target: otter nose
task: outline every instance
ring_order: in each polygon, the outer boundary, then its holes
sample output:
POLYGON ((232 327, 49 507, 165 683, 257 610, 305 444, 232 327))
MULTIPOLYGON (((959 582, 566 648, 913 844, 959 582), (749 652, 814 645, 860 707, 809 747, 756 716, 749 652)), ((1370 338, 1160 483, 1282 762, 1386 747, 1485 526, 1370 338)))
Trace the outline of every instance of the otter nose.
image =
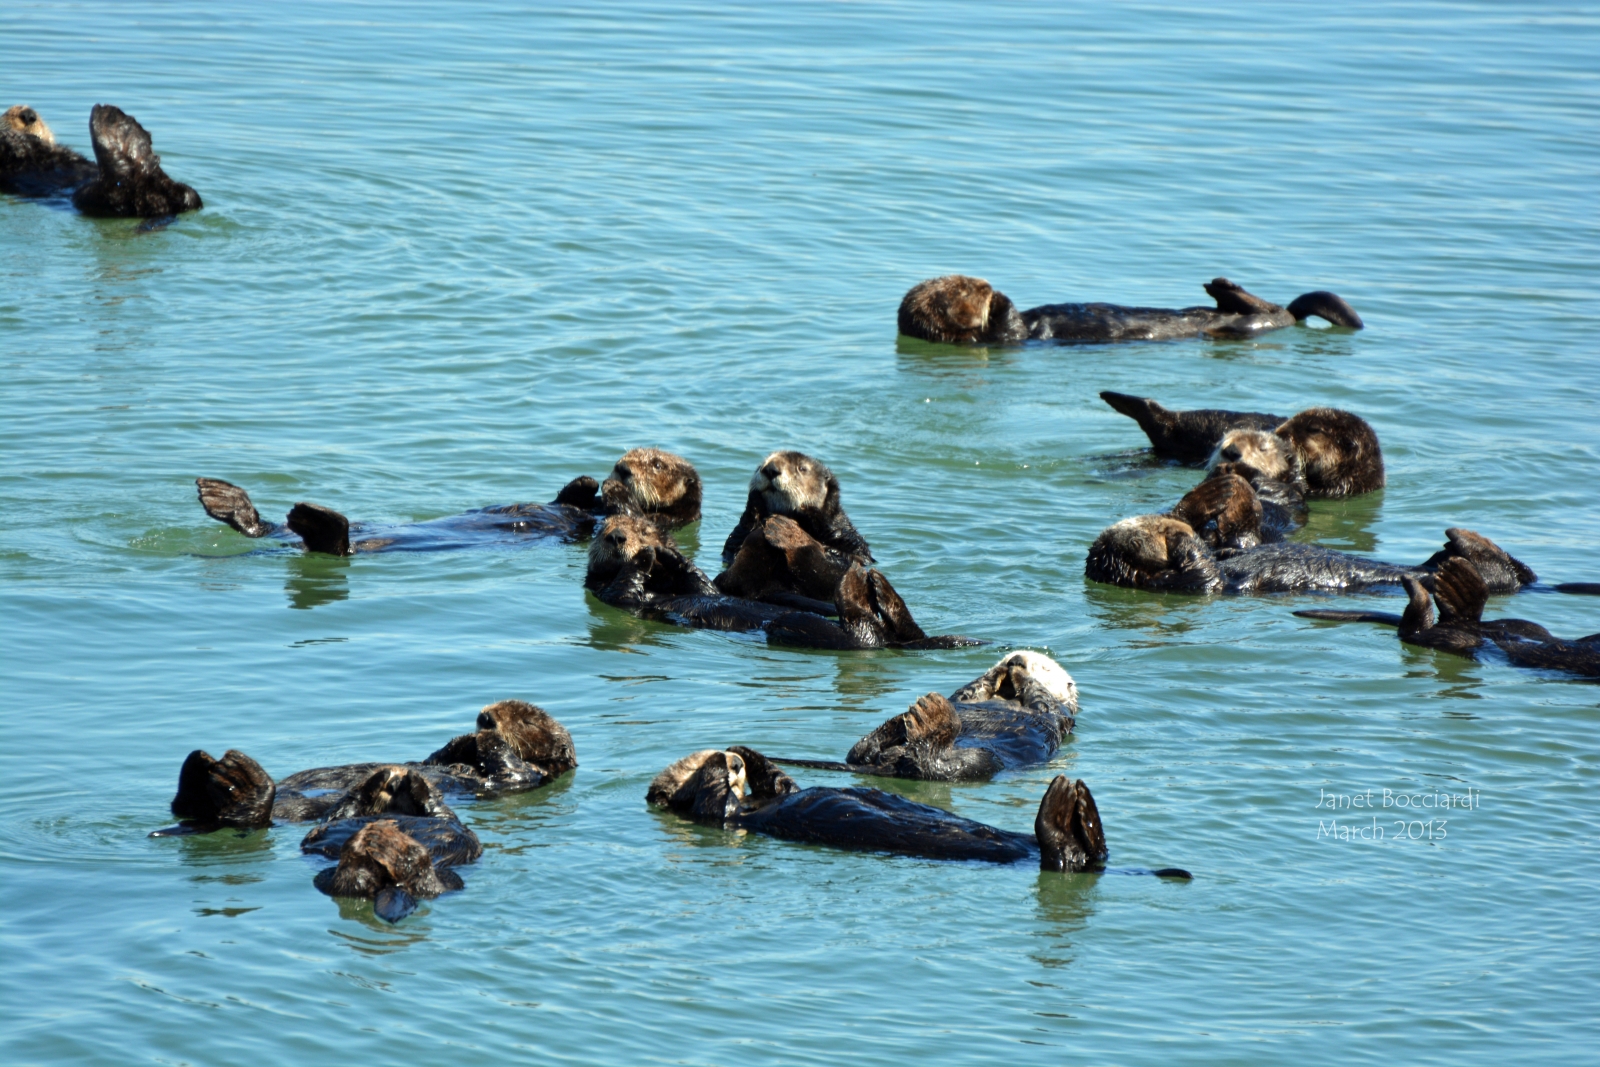
POLYGON ((761 468, 760 473, 768 479, 773 480, 777 479, 781 472, 779 467, 775 464, 767 464, 761 468))
POLYGON ((1230 445, 1222 450, 1222 455, 1224 459, 1231 462, 1235 462, 1240 460, 1242 454, 1240 450, 1237 446, 1230 445))
POLYGON ((26 108, 20 114, 19 119, 26 125, 30 125, 37 121, 38 115, 32 108, 26 108))

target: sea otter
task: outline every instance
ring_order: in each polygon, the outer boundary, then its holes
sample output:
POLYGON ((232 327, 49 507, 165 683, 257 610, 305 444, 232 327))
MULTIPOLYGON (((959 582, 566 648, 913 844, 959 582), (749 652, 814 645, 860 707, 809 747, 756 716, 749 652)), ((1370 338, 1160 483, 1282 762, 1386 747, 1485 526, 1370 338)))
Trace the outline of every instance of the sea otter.
POLYGON ((1077 688, 1071 676, 1052 659, 1038 652, 1021 651, 1008 654, 982 675, 947 697, 931 692, 916 700, 906 712, 892 717, 855 744, 842 762, 770 757, 774 762, 884 776, 927 780, 964 781, 988 779, 1000 771, 1041 764, 1055 755, 1064 736, 1072 731, 1078 706, 1077 688))
POLYGON ((929 637, 918 625, 883 573, 852 563, 840 579, 832 601, 837 622, 816 612, 726 595, 691 561, 686 559, 666 531, 649 520, 626 514, 609 517, 590 545, 585 585, 601 601, 633 613, 690 627, 740 632, 763 631, 769 642, 841 649, 893 647, 912 649, 959 647, 978 643, 969 638, 953 636, 929 637))
POLYGON ((72 149, 56 144, 54 134, 35 109, 22 105, 9 107, 0 118, 0 191, 28 197, 61 196, 99 174, 96 165, 72 149))
POLYGON ((1474 659, 1487 649, 1498 648, 1514 665, 1554 669, 1593 678, 1600 677, 1600 633, 1573 640, 1558 639, 1541 625, 1520 619, 1483 620, 1482 616, 1490 591, 1478 569, 1467 559, 1453 557, 1444 561, 1432 575, 1402 579, 1409 601, 1403 614, 1315 609, 1295 611, 1296 616, 1321 620, 1374 622, 1397 626, 1401 642, 1439 650, 1474 659), (1436 622, 1433 600, 1438 600, 1439 616, 1436 622))
MULTIPOLYGON (((741 745, 724 750, 703 750, 680 759, 658 774, 647 789, 646 802, 703 823, 850 850, 887 852, 945 860, 974 860, 1008 864, 1036 858, 1041 870, 1069 872, 1102 871, 1108 852, 1096 805, 1086 784, 1057 775, 1042 797, 1032 835, 1003 830, 872 788, 802 788, 761 753, 741 745)), ((1138 871, 1164 877, 1190 878, 1185 870, 1138 871)))
POLYGON ((724 544, 721 556, 725 565, 731 563, 747 537, 760 522, 772 515, 786 516, 822 545, 842 553, 864 565, 874 562, 869 546, 841 507, 839 481, 827 466, 814 458, 795 451, 776 451, 767 456, 752 476, 745 511, 724 544))
POLYGON ((293 506, 284 525, 263 522, 244 488, 214 478, 196 478, 200 502, 208 515, 250 538, 298 536, 306 550, 337 555, 390 550, 446 550, 492 543, 520 542, 532 536, 574 541, 591 536, 598 520, 609 514, 637 514, 675 528, 699 519, 703 488, 698 473, 686 459, 655 448, 635 448, 622 455, 603 484, 586 475, 569 482, 552 502, 498 505, 430 521, 388 526, 352 525, 344 515, 323 506, 301 502, 293 506), (360 537, 352 545, 352 530, 360 537))
MULTIPOLYGON (((1091 580, 1135 588, 1194 593, 1254 594, 1289 592, 1334 592, 1401 584, 1403 579, 1432 573, 1450 556, 1472 559, 1496 593, 1514 592, 1538 580, 1534 572, 1488 539, 1462 528, 1448 528, 1446 546, 1419 566, 1397 565, 1303 543, 1263 543, 1253 547, 1212 549, 1190 523, 1169 515, 1143 515, 1124 520, 1104 530, 1090 547, 1084 573, 1091 580)), ((1235 477, 1230 487, 1237 492, 1244 481, 1235 477)))
MULTIPOLYGON (((226 827, 249 829, 269 826, 274 821, 299 822, 323 819, 344 804, 379 772, 391 773, 396 764, 365 763, 304 770, 275 783, 252 757, 231 749, 219 760, 197 749, 184 762, 171 808, 180 825, 152 832, 155 837, 209 832, 226 827)), ((517 700, 504 700, 486 706, 478 715, 476 732, 458 736, 420 762, 398 765, 400 771, 413 771, 439 792, 468 798, 530 790, 545 785, 578 765, 570 734, 558 721, 536 706, 517 700)))
POLYGON ((375 915, 395 924, 414 911, 420 899, 430 899, 465 887, 461 877, 450 867, 436 863, 427 847, 403 831, 395 820, 379 819, 365 825, 345 841, 340 849, 337 866, 324 869, 315 876, 313 883, 317 889, 330 896, 372 899, 375 915))
POLYGON ((1340 498, 1370 492, 1383 487, 1386 479, 1378 437, 1369 423, 1352 413, 1328 407, 1309 408, 1289 418, 1258 412, 1240 412, 1217 409, 1170 410, 1150 399, 1104 390, 1099 396, 1115 410, 1134 419, 1145 432, 1156 455, 1189 464, 1214 466, 1223 462, 1242 462, 1260 471, 1263 477, 1300 489, 1308 498, 1340 498))
POLYGON ((1063 343, 1163 340, 1196 336, 1245 337, 1286 327, 1315 314, 1340 327, 1363 329, 1359 315, 1342 299, 1326 290, 1303 294, 1285 309, 1253 295, 1223 277, 1203 285, 1217 307, 1196 306, 1179 309, 1132 307, 1102 303, 1046 305, 1019 312, 1010 300, 982 279, 957 274, 921 282, 906 293, 898 310, 899 333, 928 341, 956 344, 1017 344, 1031 340, 1050 340, 1063 343))
POLYGON ((91 112, 90 129, 98 170, 96 177, 78 188, 73 195, 73 205, 87 216, 159 218, 199 209, 203 206, 200 196, 193 188, 170 178, 160 166, 160 157, 154 152, 149 134, 133 117, 111 105, 95 104, 91 112))

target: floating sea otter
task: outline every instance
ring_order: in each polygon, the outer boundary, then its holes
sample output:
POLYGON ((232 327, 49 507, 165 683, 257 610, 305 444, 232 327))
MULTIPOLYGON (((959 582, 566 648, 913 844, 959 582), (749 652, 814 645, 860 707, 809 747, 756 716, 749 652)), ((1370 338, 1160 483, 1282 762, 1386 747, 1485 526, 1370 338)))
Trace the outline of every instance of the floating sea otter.
MULTIPOLYGON (((1108 852, 1096 804, 1086 784, 1057 775, 1040 801, 1032 835, 1004 830, 872 788, 799 787, 768 758, 742 745, 723 750, 703 750, 680 759, 658 774, 647 790, 647 802, 704 823, 849 850, 887 852, 944 860, 974 860, 1009 864, 1036 858, 1042 870, 1070 872, 1103 871, 1108 852)), ((1127 871, 1181 879, 1192 877, 1185 870, 1127 871)))
POLYGON ((1134 419, 1145 432, 1156 455, 1189 464, 1243 463, 1259 471, 1264 478, 1299 488, 1308 498, 1339 498, 1371 492, 1385 485, 1386 477, 1378 437, 1368 422, 1349 412, 1326 407, 1312 408, 1288 418, 1257 412, 1240 412, 1217 409, 1170 410, 1150 399, 1104 390, 1099 396, 1115 410, 1134 419))
POLYGON ((1072 730, 1078 708, 1077 688, 1071 676, 1048 656, 1030 650, 1010 653, 982 675, 947 698, 932 692, 918 699, 906 712, 891 718, 853 745, 843 762, 769 757, 773 762, 891 777, 951 781, 988 779, 1000 771, 1041 764, 1055 755, 1063 738, 1072 730))
MULTIPOLYGON (((1252 543, 1249 510, 1241 504, 1254 495, 1246 481, 1231 474, 1217 493, 1228 509, 1227 530, 1215 532, 1216 549, 1195 529, 1206 530, 1205 509, 1199 508, 1181 518, 1170 515, 1142 515, 1121 521, 1103 531, 1089 549, 1084 572, 1091 580, 1141 589, 1198 593, 1255 594, 1290 592, 1334 592, 1401 584, 1406 577, 1418 578, 1437 569, 1447 559, 1455 555, 1474 561, 1494 593, 1512 593, 1538 580, 1534 572, 1484 536, 1459 528, 1447 529, 1447 546, 1418 567, 1393 564, 1303 543, 1260 543, 1259 532, 1252 543)), ((1219 489, 1203 482, 1199 490, 1219 489)))
POLYGON ((818 460, 798 452, 782 451, 770 454, 752 476, 746 509, 725 543, 722 557, 727 568, 713 580, 717 589, 727 595, 781 605, 826 615, 834 613, 832 603, 840 583, 853 564, 868 568, 874 561, 871 551, 842 508, 838 478, 818 460))
POLYGON ((460 875, 450 867, 438 864, 425 845, 406 833, 392 820, 376 820, 365 825, 345 841, 339 853, 337 866, 324 869, 313 880, 314 887, 331 896, 373 899, 374 914, 391 923, 398 922, 416 909, 419 900, 435 898, 447 892, 465 888, 460 875))
MULTIPOLYGON (((912 649, 949 648, 981 643, 965 637, 926 635, 882 572, 852 563, 837 583, 831 609, 825 604, 814 611, 726 595, 691 561, 684 556, 664 529, 647 519, 618 514, 606 520, 590 547, 584 585, 603 602, 639 615, 691 627, 739 632, 764 631, 769 642, 841 649, 893 647, 912 649), (825 616, 822 611, 837 615, 837 622, 825 616)), ((792 521, 780 516, 772 519, 798 538, 810 538, 792 521)))
POLYGON ((478 715, 476 732, 455 737, 421 762, 404 764, 362 763, 301 771, 275 783, 254 759, 236 750, 228 750, 219 761, 200 749, 190 753, 180 771, 178 790, 170 806, 180 825, 153 832, 152 837, 210 832, 225 827, 248 829, 266 827, 276 820, 292 823, 322 819, 337 810, 377 772, 412 771, 440 793, 471 797, 525 791, 540 787, 578 765, 569 732, 539 707, 509 699, 486 706, 478 715))
POLYGON ((1044 305, 1023 312, 984 280, 956 274, 924 281, 907 292, 899 307, 898 323, 901 334, 929 341, 957 344, 1016 344, 1035 339, 1074 343, 1163 340, 1196 336, 1245 337, 1288 326, 1311 316, 1319 316, 1339 327, 1364 328, 1359 315, 1342 299, 1326 290, 1303 294, 1285 309, 1253 295, 1222 277, 1203 286, 1216 303, 1215 309, 1199 306, 1176 309, 1132 307, 1101 303, 1044 305))
POLYGON ((162 169, 148 133, 135 119, 112 105, 96 104, 91 111, 90 130, 96 161, 92 163, 71 149, 57 145, 52 131, 34 109, 22 106, 8 108, 0 122, 0 190, 30 196, 56 196, 71 192, 74 206, 88 216, 164 218, 203 207, 201 199, 192 187, 172 180, 162 169))
POLYGON ((0 115, 0 191, 33 198, 62 195, 96 177, 99 169, 94 163, 68 147, 56 144, 53 132, 33 108, 17 104, 0 115))
POLYGON ((196 478, 200 502, 208 515, 250 538, 298 536, 306 550, 337 555, 390 550, 439 550, 524 540, 531 536, 578 540, 591 535, 597 522, 608 514, 636 514, 676 528, 699 519, 703 488, 699 476, 688 460, 655 448, 636 448, 622 455, 603 484, 586 475, 569 482, 552 502, 501 505, 425 522, 384 526, 352 525, 345 516, 328 508, 304 502, 295 504, 282 526, 262 521, 247 492, 234 484, 211 478, 196 478), (352 531, 360 540, 351 542, 352 531))
POLYGON ((1514 665, 1558 670, 1593 678, 1600 678, 1600 633, 1573 640, 1560 640, 1539 624, 1519 619, 1484 620, 1482 616, 1490 590, 1475 566, 1468 559, 1452 558, 1443 562, 1432 576, 1402 579, 1409 601, 1403 614, 1319 609, 1294 611, 1297 616, 1321 620, 1373 622, 1397 626, 1401 642, 1435 649, 1474 659, 1487 649, 1496 648, 1514 665), (1433 601, 1438 602, 1439 618, 1436 622, 1433 601))

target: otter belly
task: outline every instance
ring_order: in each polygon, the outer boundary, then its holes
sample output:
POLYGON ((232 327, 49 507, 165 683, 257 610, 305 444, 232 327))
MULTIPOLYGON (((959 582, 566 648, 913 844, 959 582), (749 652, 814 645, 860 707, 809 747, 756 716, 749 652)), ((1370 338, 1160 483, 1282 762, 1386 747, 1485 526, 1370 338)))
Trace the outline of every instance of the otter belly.
POLYGON ((1100 303, 1043 305, 1020 313, 1031 340, 1048 340, 1083 343, 1144 340, 1149 341, 1176 339, 1203 335, 1246 336, 1294 325, 1294 317, 1285 311, 1244 315, 1199 306, 1177 309, 1134 307, 1100 303))
POLYGON ((500 544, 509 545, 522 544, 532 539, 549 539, 573 542, 592 535, 596 518, 586 511, 563 504, 531 503, 494 506, 423 522, 390 525, 361 523, 352 524, 350 534, 351 550, 364 553, 380 551, 446 551, 500 544))
POLYGON ((1039 849, 1034 836, 1007 831, 872 788, 813 787, 781 797, 757 810, 739 814, 734 825, 782 839, 826 845, 847 850, 889 852, 945 860, 978 860, 1005 864, 1038 857, 1039 849))
POLYGON ((1420 576, 1419 570, 1361 557, 1314 545, 1295 543, 1265 544, 1218 560, 1224 583, 1223 592, 1234 594, 1355 590, 1372 586, 1400 584, 1403 578, 1420 576))
POLYGON ((953 747, 981 748, 995 755, 1006 770, 1045 763, 1056 754, 1063 736, 1072 728, 1072 720, 1058 715, 1042 714, 1002 701, 988 701, 980 703, 954 703, 962 723, 953 747))
POLYGON ((301 851, 337 861, 345 844, 369 823, 382 820, 395 823, 399 830, 426 848, 436 866, 445 867, 472 863, 482 856, 482 846, 476 834, 457 819, 432 816, 383 814, 348 818, 315 827, 302 839, 301 851))

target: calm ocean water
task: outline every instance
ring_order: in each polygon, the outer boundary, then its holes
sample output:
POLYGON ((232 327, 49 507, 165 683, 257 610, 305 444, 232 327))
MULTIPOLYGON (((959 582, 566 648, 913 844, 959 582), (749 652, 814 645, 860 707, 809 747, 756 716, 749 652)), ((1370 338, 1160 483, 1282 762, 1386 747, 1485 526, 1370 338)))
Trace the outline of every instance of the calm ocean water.
MULTIPOLYGON (((0 645, 5 651, 0 786, 1 1059, 8 1063, 476 1062, 502 1056, 562 1063, 1577 1063, 1600 1047, 1596 685, 1399 646, 1391 629, 1310 624, 1289 614, 1310 598, 1197 601, 1087 584, 1082 556, 1102 526, 1176 501, 1197 474, 1148 460, 1139 430, 1096 398, 1111 388, 1186 406, 1354 408, 1378 428, 1391 476, 1383 494, 1317 505, 1306 538, 1418 562, 1457 524, 1487 533, 1551 580, 1599 580, 1598 15, 1583 5, 1394 4, 1071 7, 886 3, 542 9, 501 5, 16 3, 4 8, 0 106, 29 103, 81 151, 93 102, 116 102, 147 125, 170 173, 201 191, 207 208, 154 235, 40 203, 0 198, 0 645), (582 548, 557 545, 332 560, 264 550, 203 516, 191 480, 205 474, 247 485, 268 517, 305 498, 375 521, 429 518, 495 502, 538 499, 644 443, 686 454, 706 478, 706 518, 683 539, 710 566, 762 455, 792 446, 831 463, 852 516, 927 629, 991 638, 989 648, 919 654, 805 652, 641 622, 584 596, 582 548), (1091 783, 1117 864, 1190 867, 1191 884, 846 854, 692 826, 645 808, 649 777, 690 749, 733 743, 828 759, 926 690, 953 691, 1011 646, 1048 649, 1081 684, 1079 729, 1051 766, 980 785, 892 788, 1018 830, 1057 772, 1091 783), (505 696, 538 702, 572 729, 582 766, 550 790, 462 809, 488 849, 467 884, 394 928, 314 891, 298 828, 153 841, 188 750, 243 748, 275 774, 348 759, 421 757, 505 696), (1220 273, 1275 301, 1329 287, 1361 310, 1365 333, 1295 328, 1254 341, 966 351, 895 339, 895 304, 913 282, 952 270, 984 275, 1024 306, 1077 298, 1182 306, 1220 273), (1323 836, 1325 794, 1476 792, 1436 837, 1368 842, 1323 836)), ((1571 637, 1600 630, 1600 600, 1530 593, 1490 604, 1571 637)))

